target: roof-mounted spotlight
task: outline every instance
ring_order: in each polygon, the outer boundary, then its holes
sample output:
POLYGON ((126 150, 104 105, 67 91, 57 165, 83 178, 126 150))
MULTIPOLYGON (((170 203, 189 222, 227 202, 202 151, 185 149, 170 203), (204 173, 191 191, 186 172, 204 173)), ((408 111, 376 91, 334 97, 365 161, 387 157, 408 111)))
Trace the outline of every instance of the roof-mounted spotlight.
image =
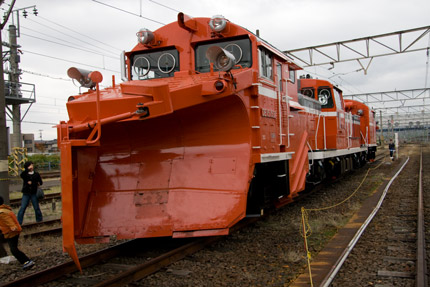
POLYGON ((91 89, 95 87, 97 83, 94 82, 90 79, 89 74, 93 72, 91 71, 90 71, 78 68, 72 67, 68 69, 67 73, 69 77, 78 82, 79 82, 80 86, 83 87, 91 89))
POLYGON ((145 45, 150 43, 150 42, 154 40, 154 35, 149 29, 143 28, 136 33, 137 39, 138 37, 138 42, 145 45))
POLYGON ((225 29, 227 25, 227 21, 224 16, 220 15, 214 15, 209 22, 209 25, 212 31, 217 33, 221 32, 225 29))
POLYGON ((211 46, 206 52, 206 56, 209 60, 212 64, 213 63, 215 68, 221 71, 226 71, 226 72, 230 71, 233 67, 235 63, 235 57, 229 52, 225 50, 218 46, 211 46))

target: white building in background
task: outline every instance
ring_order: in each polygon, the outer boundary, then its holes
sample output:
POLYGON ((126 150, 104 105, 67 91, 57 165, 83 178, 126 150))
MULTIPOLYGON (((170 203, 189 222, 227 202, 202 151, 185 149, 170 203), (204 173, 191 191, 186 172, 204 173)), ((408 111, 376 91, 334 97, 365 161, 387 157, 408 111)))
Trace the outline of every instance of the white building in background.
MULTIPOLYGON (((34 134, 21 134, 22 138, 21 139, 22 143, 22 147, 26 148, 27 149, 27 153, 35 153, 35 147, 34 134)), ((11 138, 13 138, 13 134, 8 134, 9 154, 11 154, 13 146, 12 148, 11 146, 11 138)))

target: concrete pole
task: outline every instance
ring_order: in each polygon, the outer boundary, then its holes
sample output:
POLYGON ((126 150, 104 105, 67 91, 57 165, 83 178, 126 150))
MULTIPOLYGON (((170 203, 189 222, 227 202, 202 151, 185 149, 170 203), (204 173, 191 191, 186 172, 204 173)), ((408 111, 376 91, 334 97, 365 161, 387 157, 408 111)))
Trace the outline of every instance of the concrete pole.
POLYGON ((383 131, 383 125, 382 116, 382 112, 380 109, 380 125, 381 135, 380 139, 381 147, 384 148, 384 143, 385 141, 383 131))
MULTIPOLYGON (((10 203, 9 196, 8 166, 8 142, 6 120, 6 114, 5 109, 6 105, 5 100, 5 91, 3 63, 0 67, 0 195, 4 200, 5 205, 10 203)), ((2 234, 0 236, 0 257, 8 256, 3 246, 4 238, 2 234)), ((2 47, 1 30, 0 31, 0 55, 3 55, 2 47)))
MULTIPOLYGON (((8 167, 8 137, 6 121, 6 114, 5 107, 6 109, 5 90, 4 76, 3 63, 0 66, 0 196, 2 196, 6 204, 10 204, 9 195, 8 167)), ((3 55, 2 45, 2 41, 1 32, 7 22, 16 1, 17 0, 13 0, 10 4, 9 9, 4 16, 3 21, 0 26, 0 55, 3 55)), ((6 256, 7 254, 3 246, 4 239, 2 235, 0 237, 0 257, 6 256)), ((0 1, 1 5, 5 1, 0 1)))
MULTIPOLYGON (((20 62, 19 57, 17 54, 17 40, 16 27, 13 25, 9 25, 9 33, 10 55, 10 64, 11 70, 9 76, 9 80, 12 88, 11 91, 11 96, 17 98, 21 97, 20 93, 19 80, 19 76, 20 74, 18 64, 20 62)), ((12 143, 12 147, 22 147, 21 122, 21 117, 20 104, 14 104, 12 107, 13 134, 12 143)))
MULTIPOLYGON (((4 80, 4 76, 3 65, 0 65, 0 196, 2 196, 6 204, 9 204, 9 192, 8 169, 8 142, 6 120, 6 115, 5 108, 6 106, 4 88, 5 87, 4 80)), ((0 51, 2 55, 2 45, 0 45, 0 51)), ((2 41, 0 32, 0 43, 2 41)))
POLYGON ((394 134, 395 138, 395 142, 394 140, 395 146, 395 158, 398 159, 399 157, 399 144, 398 137, 398 133, 396 133, 394 134))

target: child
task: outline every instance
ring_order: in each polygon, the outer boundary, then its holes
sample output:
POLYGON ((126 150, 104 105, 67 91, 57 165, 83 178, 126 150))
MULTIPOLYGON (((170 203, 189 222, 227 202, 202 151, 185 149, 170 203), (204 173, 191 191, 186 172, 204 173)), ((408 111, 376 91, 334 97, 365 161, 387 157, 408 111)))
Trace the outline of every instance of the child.
POLYGON ((16 259, 23 265, 23 269, 26 270, 31 268, 36 264, 26 256, 23 252, 18 249, 18 243, 19 235, 22 230, 15 215, 9 206, 4 204, 4 200, 0 195, 0 229, 3 234, 5 239, 9 246, 11 252, 16 259))

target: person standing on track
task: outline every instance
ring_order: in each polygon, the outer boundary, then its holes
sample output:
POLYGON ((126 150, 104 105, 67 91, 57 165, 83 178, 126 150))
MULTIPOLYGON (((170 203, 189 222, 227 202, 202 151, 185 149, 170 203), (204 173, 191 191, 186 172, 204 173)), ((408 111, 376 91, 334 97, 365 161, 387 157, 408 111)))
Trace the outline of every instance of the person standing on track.
POLYGON ((21 173, 21 177, 23 180, 22 196, 21 207, 18 213, 18 221, 20 225, 22 225, 24 214, 28 205, 31 200, 35 213, 36 217, 36 222, 40 222, 44 220, 40 209, 38 200, 37 195, 37 190, 39 186, 43 184, 40 174, 34 170, 33 162, 27 161, 24 165, 25 170, 21 173))
POLYGON ((392 159, 394 162, 394 159, 395 145, 392 140, 391 138, 390 140, 389 147, 391 161, 392 159))
POLYGON ((17 219, 10 206, 4 204, 4 200, 0 195, 0 228, 3 235, 5 239, 9 246, 12 255, 23 265, 22 269, 26 270, 31 268, 36 264, 26 256, 23 252, 18 249, 18 243, 19 235, 22 229, 17 219))

